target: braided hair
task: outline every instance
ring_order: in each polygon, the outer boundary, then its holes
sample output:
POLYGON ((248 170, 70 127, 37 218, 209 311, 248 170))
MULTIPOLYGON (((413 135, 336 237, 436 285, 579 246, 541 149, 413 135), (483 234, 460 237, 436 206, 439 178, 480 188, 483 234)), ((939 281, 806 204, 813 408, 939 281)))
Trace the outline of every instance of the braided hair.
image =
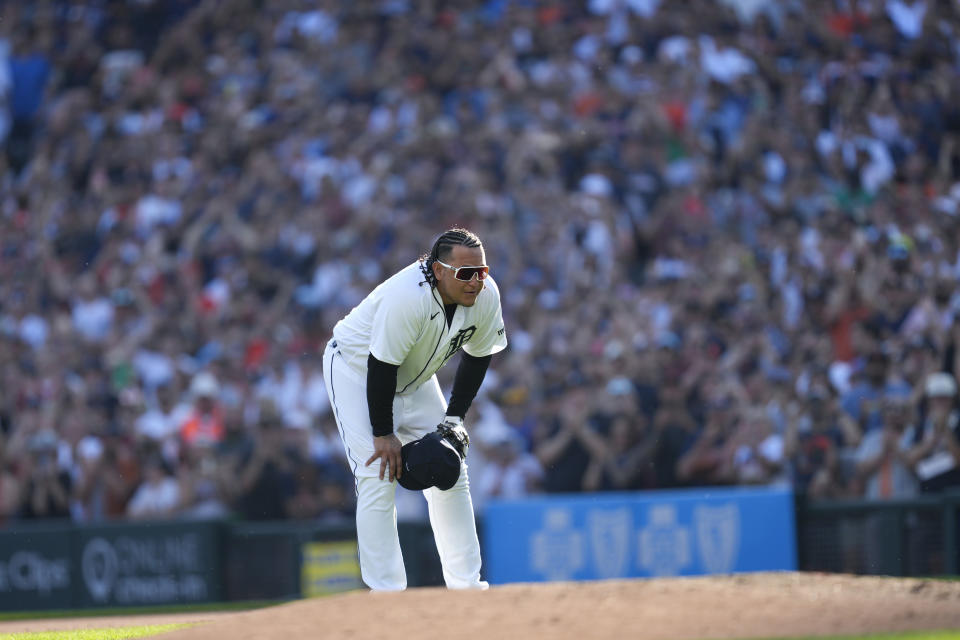
POLYGON ((470 248, 480 247, 482 243, 476 234, 466 229, 460 228, 452 228, 438 236, 433 245, 431 251, 420 256, 421 270, 425 279, 421 284, 428 284, 433 288, 437 283, 432 267, 436 260, 446 261, 455 246, 464 246, 470 248))

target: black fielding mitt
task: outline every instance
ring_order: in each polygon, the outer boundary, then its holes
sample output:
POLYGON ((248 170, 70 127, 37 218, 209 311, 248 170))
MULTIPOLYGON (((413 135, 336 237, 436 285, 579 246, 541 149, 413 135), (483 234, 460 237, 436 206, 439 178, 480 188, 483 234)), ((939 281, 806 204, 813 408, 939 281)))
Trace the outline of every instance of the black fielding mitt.
POLYGON ((447 420, 437 426, 437 431, 457 452, 462 460, 466 459, 469 443, 469 437, 466 430, 460 421, 447 420))

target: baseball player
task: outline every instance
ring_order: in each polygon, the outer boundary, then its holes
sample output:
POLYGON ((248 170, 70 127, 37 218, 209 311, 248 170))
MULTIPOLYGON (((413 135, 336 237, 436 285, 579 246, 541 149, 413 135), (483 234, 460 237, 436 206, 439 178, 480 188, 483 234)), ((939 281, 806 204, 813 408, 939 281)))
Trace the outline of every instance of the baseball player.
MULTIPOLYGON (((404 590, 407 582, 397 531, 394 481, 403 475, 400 447, 440 428, 445 434, 453 430, 465 438, 463 419, 485 376, 492 355, 507 347, 498 288, 489 273, 481 241, 471 232, 457 227, 441 234, 428 254, 383 282, 335 326, 323 358, 326 387, 351 468, 356 478, 359 556, 363 581, 374 591, 404 590), (448 406, 434 372, 462 350, 448 406)), ((434 486, 423 490, 447 588, 488 588, 480 578, 481 560, 465 461, 455 484, 446 491, 434 486)))

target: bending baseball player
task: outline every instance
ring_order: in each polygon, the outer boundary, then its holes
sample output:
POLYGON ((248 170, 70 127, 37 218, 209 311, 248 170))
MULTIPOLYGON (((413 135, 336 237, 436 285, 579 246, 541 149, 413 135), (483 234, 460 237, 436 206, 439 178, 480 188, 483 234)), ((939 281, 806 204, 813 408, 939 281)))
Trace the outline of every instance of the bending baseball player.
MULTIPOLYGON (((480 578, 481 559, 465 462, 467 438, 462 421, 484 378, 492 355, 507 347, 498 288, 489 273, 482 244, 474 233, 456 228, 440 234, 429 253, 383 282, 335 326, 323 360, 326 386, 349 461, 357 483, 357 531, 362 579, 373 590, 403 590, 408 585, 397 532, 394 479, 404 484, 401 448, 435 431, 458 451, 460 466, 458 480, 447 491, 431 485, 424 493, 447 588, 488 588, 480 578), (448 406, 434 373, 462 349, 448 406)), ((411 487, 421 488, 409 472, 411 487)))

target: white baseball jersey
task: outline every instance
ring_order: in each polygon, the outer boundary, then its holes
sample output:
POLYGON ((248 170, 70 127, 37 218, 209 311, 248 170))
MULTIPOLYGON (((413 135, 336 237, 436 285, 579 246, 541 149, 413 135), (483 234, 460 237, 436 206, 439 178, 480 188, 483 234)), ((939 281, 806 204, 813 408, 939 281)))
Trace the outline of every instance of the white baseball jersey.
POLYGON ((333 328, 333 336, 347 365, 361 376, 366 376, 368 353, 383 362, 398 365, 397 394, 411 393, 432 377, 439 368, 462 348, 471 356, 482 357, 502 351, 507 345, 498 288, 493 278, 489 276, 483 281, 484 287, 472 307, 458 306, 449 328, 443 303, 438 292, 427 283, 418 260, 382 283, 333 328))

